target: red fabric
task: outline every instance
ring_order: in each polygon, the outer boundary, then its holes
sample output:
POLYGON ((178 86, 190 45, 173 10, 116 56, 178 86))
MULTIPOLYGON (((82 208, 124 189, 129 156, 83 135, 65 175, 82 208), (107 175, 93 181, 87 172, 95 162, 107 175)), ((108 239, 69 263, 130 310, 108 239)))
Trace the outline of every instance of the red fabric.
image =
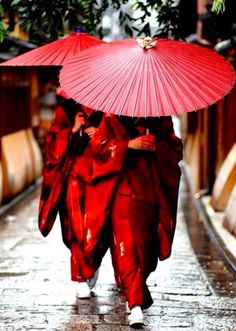
MULTIPOLYGON (((45 168, 43 172, 43 180, 39 208, 39 228, 44 237, 49 233, 55 221, 56 216, 59 211, 62 230, 62 235, 64 243, 71 251, 71 278, 75 281, 82 281, 94 275, 94 265, 100 264, 85 253, 84 249, 85 229, 84 231, 85 212, 86 183, 91 180, 91 173, 92 165, 91 152, 87 141, 88 137, 84 136, 80 137, 80 133, 72 134, 72 127, 73 125, 62 108, 58 107, 55 113, 55 118, 47 134, 46 143, 46 161, 45 168)), ((99 256, 99 261, 103 258, 99 256)))
POLYGON ((43 173, 43 179, 39 204, 39 217, 38 219, 40 232, 45 236, 50 232, 55 220, 58 210, 58 203, 63 187, 65 181, 66 175, 71 167, 73 160, 72 158, 68 156, 67 151, 68 144, 71 136, 71 125, 69 120, 64 111, 60 106, 55 111, 55 118, 47 133, 46 140, 46 156, 45 165, 43 173))
POLYGON ((83 152, 79 151, 79 145, 84 144, 83 139, 78 132, 74 134, 72 132, 72 125, 62 107, 57 107, 55 111, 55 118, 47 133, 46 140, 46 156, 45 165, 43 173, 43 179, 39 207, 39 229, 44 236, 47 236, 53 226, 59 207, 59 201, 68 174, 72 173, 81 180, 87 182, 91 181, 92 160, 89 148, 84 148, 83 152), (70 149, 71 142, 74 145, 78 146, 75 150, 70 149), (75 154, 77 150, 79 152, 75 154))
POLYGON ((84 206, 85 206, 84 202, 86 193, 86 185, 84 182, 77 180, 75 177, 69 176, 68 177, 65 189, 64 188, 65 194, 64 199, 61 200, 61 205, 60 209, 62 228, 62 233, 64 242, 70 247, 71 253, 71 279, 74 281, 83 281, 93 276, 94 272, 93 266, 90 258, 86 256, 83 248, 85 235, 85 220, 84 216, 85 212, 84 206))
POLYGON ((157 243, 157 237, 155 234, 155 229, 156 225, 153 221, 155 218, 156 211, 155 207, 143 201, 139 201, 135 199, 130 195, 126 195, 117 193, 113 205, 111 218, 112 226, 112 233, 111 250, 112 258, 117 284, 123 289, 130 306, 137 305, 141 305, 144 309, 152 304, 152 300, 146 284, 146 280, 150 273, 155 270, 157 263, 158 250, 157 243))
MULTIPOLYGON (((127 148, 131 133, 125 127, 118 118, 113 115, 104 116, 98 135, 91 142, 94 155, 93 160, 93 182, 88 187, 90 198, 87 205, 87 219, 86 226, 89 226, 91 235, 85 246, 88 251, 92 249, 107 218, 111 218, 112 236, 111 247, 113 263, 117 282, 124 290, 127 299, 130 305, 140 304, 146 309, 152 302, 151 297, 146 285, 146 280, 149 274, 155 269, 158 258, 162 260, 169 257, 175 229, 176 219, 176 212, 180 172, 178 164, 182 157, 182 141, 174 135, 171 119, 167 118, 161 120, 154 126, 156 142, 156 152, 136 151, 127 148), (121 249, 120 244, 124 246, 127 255, 121 257, 121 249)), ((135 135, 140 135, 139 131, 135 129, 135 135)))
POLYGON ((175 136, 172 123, 171 118, 163 118, 160 125, 156 129, 157 138, 156 145, 156 152, 151 154, 147 152, 132 151, 130 159, 134 159, 135 164, 124 167, 125 161, 127 157, 127 146, 130 138, 126 130, 117 118, 113 115, 108 115, 103 118, 97 136, 90 142, 93 150, 93 179, 92 184, 88 188, 91 198, 88 202, 87 211, 87 220, 91 225, 96 224, 95 219, 99 219, 99 224, 93 232, 97 233, 98 228, 102 227, 105 217, 109 214, 111 201, 117 186, 121 179, 121 175, 126 177, 127 181, 132 187, 132 191, 138 199, 153 203, 155 202, 158 206, 158 224, 157 231, 160 232, 159 241, 159 257, 162 261, 170 255, 172 242, 175 229, 177 201, 180 176, 181 172, 178 163, 182 158, 182 143, 180 139, 175 136), (153 181, 154 185, 146 185, 153 181))

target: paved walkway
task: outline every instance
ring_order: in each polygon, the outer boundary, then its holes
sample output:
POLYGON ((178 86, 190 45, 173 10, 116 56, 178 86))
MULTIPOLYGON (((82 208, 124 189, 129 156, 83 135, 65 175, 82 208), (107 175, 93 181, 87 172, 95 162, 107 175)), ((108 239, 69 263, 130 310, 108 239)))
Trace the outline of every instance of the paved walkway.
MULTIPOLYGON (((0 263, 0 330, 9 331, 26 330, 105 331, 123 331, 130 330, 124 307, 125 300, 121 292, 117 291, 114 281, 109 253, 104 259, 98 283, 90 300, 81 300, 76 303, 74 283, 70 281, 69 251, 61 243, 59 224, 55 227, 50 235, 45 239, 39 233, 37 227, 37 208, 39 189, 16 206, 0 217, 0 248, 1 252, 0 263)), ((166 330, 206 331, 217 330, 231 331, 236 330, 236 301, 235 297, 236 281, 218 258, 213 248, 209 253, 209 242, 206 237, 202 237, 194 225, 189 224, 191 217, 191 205, 188 211, 180 209, 178 215, 178 224, 174 244, 172 258, 160 263, 155 273, 151 275, 148 282, 155 303, 145 313, 145 325, 144 330, 151 331, 166 330), (193 242, 193 247, 203 249, 195 253, 190 242, 189 232, 193 242)), ((184 182, 182 182, 181 195, 182 205, 186 207, 188 196, 186 192, 184 182)))

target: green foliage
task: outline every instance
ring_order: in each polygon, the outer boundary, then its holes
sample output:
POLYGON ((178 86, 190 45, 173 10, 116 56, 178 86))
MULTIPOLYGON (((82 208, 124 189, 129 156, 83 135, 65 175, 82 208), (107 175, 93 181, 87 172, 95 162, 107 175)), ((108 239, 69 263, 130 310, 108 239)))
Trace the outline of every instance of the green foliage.
POLYGON ((158 22, 157 28, 154 34, 159 35, 166 36, 174 33, 177 28, 177 9, 173 6, 174 0, 160 0, 156 1, 148 0, 144 2, 136 0, 131 1, 127 0, 95 0, 91 1, 85 0, 52 0, 48 1, 42 0, 15 0, 3 1, 5 3, 4 8, 8 12, 10 7, 18 17, 20 27, 25 29, 28 32, 30 41, 41 44, 48 41, 56 39, 68 31, 72 31, 78 27, 84 27, 87 32, 96 35, 102 36, 101 21, 106 10, 110 8, 119 13, 120 23, 126 36, 133 36, 134 32, 140 36, 151 34, 151 28, 148 19, 153 11, 156 13, 156 19, 158 22), (132 10, 137 10, 141 13, 139 17, 135 18, 126 10, 128 6, 132 10))
MULTIPOLYGON (((156 1, 150 0, 144 2, 135 0, 131 6, 132 9, 140 12, 140 16, 135 19, 124 13, 123 12, 123 17, 125 17, 125 31, 127 35, 132 36, 133 31, 138 31, 138 36, 144 36, 151 35, 149 36, 174 37, 178 37, 178 8, 174 6, 175 0, 160 0, 156 1), (156 27, 154 32, 151 26, 149 18, 154 14, 155 12, 156 27)), ((121 24, 123 23, 121 20, 121 24)))
POLYGON ((158 0, 160 1, 156 1, 155 7, 156 15, 156 20, 160 25, 160 27, 156 29, 155 35, 157 36, 166 37, 171 37, 180 38, 178 29, 178 25, 179 13, 178 8, 174 5, 175 1, 173 0, 168 0, 164 1, 158 0))
MULTIPOLYGON (((30 41, 41 44, 55 39, 69 31, 73 31, 78 27, 83 27, 89 33, 102 37, 102 32, 101 23, 104 13, 109 9, 118 12, 121 27, 123 28, 124 36, 131 36, 135 35, 142 36, 152 35, 164 37, 180 37, 178 33, 178 9, 175 5, 175 0, 148 0, 144 1, 134 0, 95 0, 91 1, 87 0, 0 0, 3 10, 8 13, 11 12, 11 17, 8 24, 14 27, 16 14, 17 15, 20 27, 25 29, 28 32, 30 41), (154 13, 156 24, 155 30, 151 30, 150 22, 150 18, 154 13), (139 17, 133 17, 132 12, 134 10, 139 13, 139 17)), ((217 12, 224 8, 224 0, 214 0, 213 7, 217 12)), ((2 39, 7 31, 7 27, 0 21, 0 39, 2 39)))
POLYGON ((0 20, 1 18, 0 23, 0 44, 4 39, 4 37, 8 35, 8 30, 6 25, 2 19, 3 17, 3 8, 1 4, 0 5, 0 20))
POLYGON ((212 7, 212 11, 218 13, 216 14, 223 13, 225 10, 225 0, 214 0, 213 3, 212 7))
POLYGON ((64 22, 68 25, 68 29, 72 29, 79 24, 78 17, 79 13, 83 11, 83 6, 79 2, 71 0, 66 0, 62 1, 54 0, 47 1, 43 0, 13 0, 11 5, 19 17, 19 23, 20 27, 25 28, 29 35, 31 41, 40 43, 46 40, 52 40, 57 39, 57 37, 65 33, 64 26, 64 22))

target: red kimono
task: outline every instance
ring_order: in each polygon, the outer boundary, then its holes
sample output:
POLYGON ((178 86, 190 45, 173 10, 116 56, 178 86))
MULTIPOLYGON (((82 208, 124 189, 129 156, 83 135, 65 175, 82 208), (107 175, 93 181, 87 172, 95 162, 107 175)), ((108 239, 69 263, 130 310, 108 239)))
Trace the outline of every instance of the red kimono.
POLYGON ((179 182, 181 173, 178 164, 182 157, 182 142, 174 133, 171 118, 149 119, 141 119, 137 121, 131 118, 108 115, 103 117, 99 132, 91 142, 93 153, 93 180, 88 190, 86 230, 87 234, 85 248, 88 252, 95 251, 95 245, 105 227, 109 230, 111 254, 117 283, 123 290, 130 307, 137 305, 147 308, 153 303, 145 281, 151 272, 155 270, 158 258, 163 260, 169 257, 176 224, 176 214, 179 182), (156 152, 128 149, 128 141, 144 134, 146 127, 155 136, 156 152))
POLYGON ((65 244, 71 251, 71 277, 73 281, 82 281, 93 276, 94 272, 94 263, 92 259, 86 255, 84 250, 85 228, 85 201, 87 184, 91 179, 92 162, 88 136, 84 133, 81 137, 79 132, 72 134, 73 118, 79 108, 73 114, 65 111, 62 107, 57 107, 55 114, 55 118, 46 136, 46 161, 43 173, 43 180, 39 208, 39 229, 44 236, 47 236, 53 226, 57 213, 59 213, 61 224, 63 240, 65 244))

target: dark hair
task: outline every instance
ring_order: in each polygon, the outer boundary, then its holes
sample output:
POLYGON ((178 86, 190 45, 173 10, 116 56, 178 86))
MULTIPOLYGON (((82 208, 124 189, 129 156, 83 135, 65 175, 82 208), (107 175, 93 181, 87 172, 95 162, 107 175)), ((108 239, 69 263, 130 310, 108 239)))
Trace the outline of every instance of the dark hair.
POLYGON ((77 103, 72 99, 65 99, 61 104, 61 105, 65 111, 71 123, 74 124, 75 115, 80 111, 83 113, 84 113, 82 109, 81 104, 77 103))

